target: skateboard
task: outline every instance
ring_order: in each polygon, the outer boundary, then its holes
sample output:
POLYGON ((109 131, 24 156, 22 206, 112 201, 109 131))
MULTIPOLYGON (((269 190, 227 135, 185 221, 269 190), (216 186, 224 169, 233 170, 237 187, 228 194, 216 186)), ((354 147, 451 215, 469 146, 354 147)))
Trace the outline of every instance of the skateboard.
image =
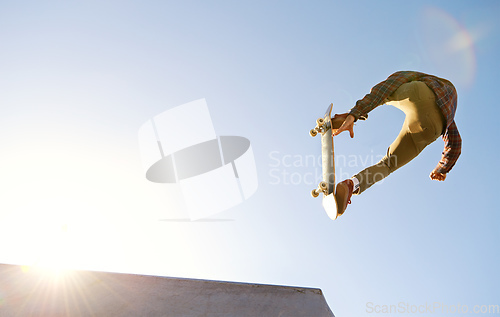
POLYGON ((313 197, 317 197, 322 193, 323 195, 323 207, 330 218, 334 221, 338 216, 337 205, 335 197, 335 164, 334 149, 333 132, 340 127, 348 114, 336 115, 331 119, 331 114, 333 107, 333 103, 330 104, 322 118, 317 119, 316 123, 316 127, 310 130, 310 134, 313 138, 319 133, 321 134, 322 164, 322 180, 317 187, 310 192, 313 197))

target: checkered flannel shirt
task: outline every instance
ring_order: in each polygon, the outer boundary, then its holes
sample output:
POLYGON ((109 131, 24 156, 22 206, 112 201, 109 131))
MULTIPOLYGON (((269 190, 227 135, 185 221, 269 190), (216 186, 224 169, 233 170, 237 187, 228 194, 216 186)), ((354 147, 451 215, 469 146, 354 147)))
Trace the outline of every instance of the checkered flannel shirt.
POLYGON ((447 173, 452 169, 461 153, 461 138, 454 120, 457 104, 457 93, 454 86, 450 81, 430 75, 418 72, 408 71, 400 71, 391 75, 384 81, 378 84, 372 88, 370 93, 366 95, 363 99, 357 101, 355 106, 350 110, 350 114, 354 116, 356 120, 361 119, 366 119, 370 111, 379 106, 385 103, 387 98, 403 84, 412 81, 422 81, 432 90, 436 96, 436 103, 441 110, 446 120, 446 127, 442 134, 442 138, 445 144, 441 159, 436 167, 436 171, 440 173, 447 173))

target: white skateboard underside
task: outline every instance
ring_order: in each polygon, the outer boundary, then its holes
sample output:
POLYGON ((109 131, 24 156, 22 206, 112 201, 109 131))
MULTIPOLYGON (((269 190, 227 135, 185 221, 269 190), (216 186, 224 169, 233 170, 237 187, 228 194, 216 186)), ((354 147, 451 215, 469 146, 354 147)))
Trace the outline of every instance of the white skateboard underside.
POLYGON ((330 194, 325 196, 324 194, 323 198, 323 202, 322 200, 323 207, 327 213, 329 217, 333 220, 335 220, 338 216, 336 199, 333 193, 330 194))

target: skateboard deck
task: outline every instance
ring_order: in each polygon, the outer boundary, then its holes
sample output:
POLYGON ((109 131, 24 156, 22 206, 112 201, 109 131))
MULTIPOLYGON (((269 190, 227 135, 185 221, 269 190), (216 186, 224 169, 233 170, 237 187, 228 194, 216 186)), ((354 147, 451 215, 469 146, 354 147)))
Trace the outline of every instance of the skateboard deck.
POLYGON ((322 118, 317 119, 315 128, 310 131, 310 135, 314 137, 319 133, 321 134, 322 164, 322 179, 317 188, 312 190, 311 195, 314 197, 318 197, 323 192, 323 207, 330 218, 334 221, 338 216, 337 205, 335 197, 335 160, 333 134, 334 130, 339 128, 345 119, 346 115, 336 115, 331 119, 331 114, 333 107, 333 103, 330 104, 322 118))

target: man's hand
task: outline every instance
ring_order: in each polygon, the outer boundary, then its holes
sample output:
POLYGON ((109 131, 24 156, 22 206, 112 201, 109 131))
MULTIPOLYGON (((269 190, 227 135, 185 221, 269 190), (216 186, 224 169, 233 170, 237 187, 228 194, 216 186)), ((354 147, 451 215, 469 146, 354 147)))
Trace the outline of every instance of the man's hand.
POLYGON ((446 179, 446 174, 437 172, 436 170, 433 170, 430 175, 430 177, 432 180, 443 181, 446 179))
POLYGON ((353 128, 355 119, 354 116, 350 115, 348 115, 341 126, 332 134, 335 136, 339 134, 344 131, 349 131, 350 133, 350 137, 353 138, 354 136, 353 128))

